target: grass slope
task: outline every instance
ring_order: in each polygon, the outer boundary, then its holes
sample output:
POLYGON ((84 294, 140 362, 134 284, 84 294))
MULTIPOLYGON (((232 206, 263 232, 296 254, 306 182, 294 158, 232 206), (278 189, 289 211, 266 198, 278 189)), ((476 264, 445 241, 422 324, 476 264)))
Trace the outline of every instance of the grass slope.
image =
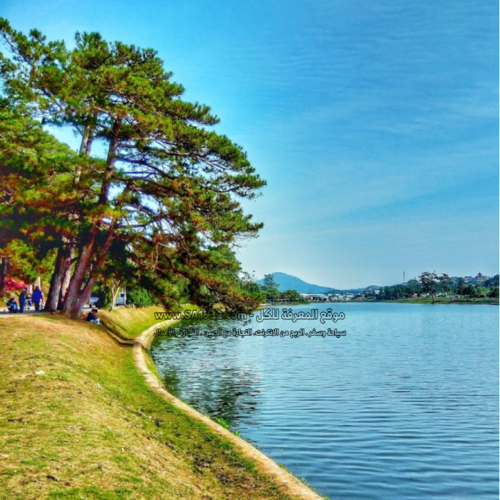
POLYGON ((145 308, 125 307, 115 308, 111 313, 103 309, 100 310, 98 314, 104 326, 118 336, 124 339, 133 339, 140 335, 145 330, 156 323, 154 316, 154 312, 160 312, 164 310, 163 307, 155 306, 145 308))
MULTIPOLYGON (((98 313, 102 323, 106 326, 106 328, 119 337, 126 339, 133 339, 137 337, 144 331, 158 322, 154 319, 154 312, 163 312, 165 309, 159 306, 154 306, 143 308, 137 308, 133 307, 119 307, 114 309, 111 313, 102 309, 98 313)), ((198 306, 190 305, 182 306, 182 311, 191 310, 199 310, 198 306)))
MULTIPOLYGON (((0 439, 0 500, 83 499, 115 500, 124 499, 286 499, 267 478, 262 477, 230 444, 214 434, 203 425, 191 420, 151 391, 133 366, 132 349, 118 345, 106 335, 103 327, 67 320, 57 316, 18 316, 0 318, 0 337, 3 353, 0 359, 1 394, 0 439)), ((120 326, 128 336, 134 336, 133 318, 129 318, 120 326)))

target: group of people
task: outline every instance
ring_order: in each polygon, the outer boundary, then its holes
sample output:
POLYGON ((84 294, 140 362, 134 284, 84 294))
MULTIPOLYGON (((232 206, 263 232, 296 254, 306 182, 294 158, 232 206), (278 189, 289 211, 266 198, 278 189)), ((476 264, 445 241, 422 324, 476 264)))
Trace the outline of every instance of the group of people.
MULTIPOLYGON (((45 298, 39 286, 36 286, 32 295, 29 294, 27 288, 24 288, 18 298, 18 302, 16 302, 15 296, 12 296, 7 303, 8 311, 11 313, 23 313, 26 307, 29 309, 33 304, 37 312, 43 309, 43 305, 45 298)), ((100 320, 97 315, 99 310, 93 307, 86 317, 86 321, 91 322, 89 323, 100 325, 100 320)))
POLYGON ((23 313, 26 308, 30 308, 33 304, 35 307, 35 311, 40 311, 41 307, 43 310, 43 305, 45 298, 39 286, 36 286, 31 296, 26 288, 23 289, 18 298, 18 302, 16 302, 15 296, 11 296, 11 297, 7 303, 7 308, 10 313, 23 313))

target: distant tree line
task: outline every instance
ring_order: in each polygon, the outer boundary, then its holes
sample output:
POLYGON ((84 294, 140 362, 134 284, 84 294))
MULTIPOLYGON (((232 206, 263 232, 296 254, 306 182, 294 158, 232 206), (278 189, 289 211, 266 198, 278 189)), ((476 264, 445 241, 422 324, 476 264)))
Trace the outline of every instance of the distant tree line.
POLYGON ((431 296, 433 301, 438 294, 451 295, 470 298, 480 297, 499 298, 499 277, 498 275, 485 281, 481 284, 465 283, 465 279, 461 278, 456 282, 450 278, 446 273, 439 276, 433 272, 424 272, 416 279, 409 280, 407 283, 384 287, 380 291, 376 298, 378 300, 395 300, 422 296, 424 294, 431 296))

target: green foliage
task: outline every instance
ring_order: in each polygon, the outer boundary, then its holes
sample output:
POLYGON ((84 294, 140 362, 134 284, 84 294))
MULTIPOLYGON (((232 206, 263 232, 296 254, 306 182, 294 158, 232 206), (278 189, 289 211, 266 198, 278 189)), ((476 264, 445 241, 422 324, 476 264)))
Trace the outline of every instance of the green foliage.
POLYGON ((447 292, 451 289, 450 286, 451 281, 448 275, 443 273, 440 277, 434 272, 426 272, 428 271, 422 273, 419 277, 418 281, 424 293, 428 293, 431 295, 433 304, 438 288, 439 288, 445 292, 447 292))
POLYGON ((264 283, 262 287, 265 291, 277 290, 279 286, 279 284, 274 280, 274 276, 271 274, 266 274, 264 277, 264 283))
POLYGON ((214 420, 216 422, 224 428, 228 430, 230 429, 230 425, 228 423, 225 419, 221 417, 219 418, 215 417, 214 420))
POLYGON ((406 284, 384 287, 377 296, 377 300, 397 300, 411 298, 415 293, 419 298, 424 292, 432 296, 433 302, 436 295, 441 294, 447 296, 451 293, 470 298, 484 298, 488 297, 495 298, 495 287, 487 288, 486 283, 495 283, 495 277, 484 282, 485 286, 477 285, 470 283, 466 285, 463 277, 457 280, 450 278, 446 273, 438 276, 434 273, 430 273, 426 272, 421 274, 419 281, 411 280, 406 284))
POLYGON ((111 291, 109 287, 104 284, 100 283, 93 291, 93 296, 96 296, 98 299, 96 306, 99 308, 106 308, 110 306, 112 298, 111 295, 111 291))
POLYGON ((377 295, 378 300, 395 300, 404 298, 411 297, 413 292, 412 292, 410 287, 403 285, 395 285, 393 286, 384 287, 380 292, 378 296, 377 295))
POLYGON ((468 284, 470 285, 465 286, 462 291, 462 294, 469 297, 474 297, 478 296, 477 290, 472 284, 468 284))
POLYGON ((51 250, 44 255, 38 249, 28 242, 18 239, 12 239, 0 252, 1 254, 9 258, 9 275, 28 283, 34 283, 39 276, 43 282, 47 282, 50 278, 52 272, 55 253, 51 250))
POLYGON ((14 177, 5 176, 7 189, 0 194, 14 201, 0 216, 6 221, 19 218, 22 223, 4 233, 7 240, 29 234, 35 245, 49 245, 60 250, 71 249, 75 254, 73 275, 65 303, 65 312, 78 318, 78 309, 96 281, 110 285, 108 281, 137 283, 170 305, 183 295, 207 309, 221 302, 227 309, 249 310, 258 303, 257 291, 241 284, 238 277, 239 267, 231 247, 243 238, 255 237, 262 225, 243 213, 238 198, 254 198, 265 183, 256 173, 241 147, 209 128, 219 122, 207 106, 182 100, 183 87, 174 82, 155 51, 117 42, 109 43, 97 33, 76 34, 75 47, 68 49, 63 41, 48 41, 38 30, 26 35, 14 30, 6 20, 0 19, 0 34, 9 53, 0 53, 1 90, 10 107, 5 113, 14 113, 3 155, 14 177), (41 117, 45 123, 66 127, 82 137, 79 154, 60 144, 29 117, 41 117), (92 155, 92 145, 97 140, 104 146, 106 161, 92 155))
POLYGON ((261 295, 262 300, 272 303, 275 302, 300 303, 308 303, 308 300, 303 298, 297 291, 293 290, 288 290, 284 292, 280 292, 278 289, 279 285, 274 279, 274 276, 271 274, 266 274, 264 277, 264 284, 260 285, 261 295))
POLYGON ((436 285, 438 282, 438 275, 434 272, 423 272, 419 277, 418 281, 422 288, 425 293, 430 293, 434 296, 436 289, 436 285))
POLYGON ((297 302, 295 303, 303 302, 304 300, 299 293, 295 290, 287 290, 281 294, 281 297, 285 300, 289 301, 290 302, 297 302))
MULTIPOLYGON (((78 196, 71 184, 71 172, 75 169, 76 155, 66 146, 61 144, 48 133, 44 132, 39 122, 31 119, 21 110, 13 109, 7 101, 0 98, 0 247, 5 249, 16 240, 22 240, 24 244, 22 254, 32 253, 32 262, 43 260, 51 250, 57 247, 61 235, 73 225, 68 220, 68 212, 78 196)), ((5 254, 15 258, 6 249, 5 254)), ((30 273, 28 265, 26 272, 30 273)))
POLYGON ((299 293, 294 290, 288 290, 284 292, 280 292, 274 288, 270 290, 264 291, 262 293, 264 301, 269 303, 278 302, 294 303, 301 304, 305 304, 310 302, 307 299, 302 297, 299 293))
POLYGON ((499 285, 499 276, 498 274, 485 281, 484 285, 488 288, 494 287, 498 287, 499 285))
POLYGON ((147 307, 158 304, 158 301, 151 292, 144 288, 137 287, 128 291, 127 298, 127 302, 131 305, 133 305, 139 308, 147 307))
POLYGON ((419 292, 419 285, 417 280, 415 279, 411 279, 406 283, 406 287, 407 293, 412 294, 419 292))
POLYGON ((266 301, 266 302, 270 302, 277 301, 281 299, 281 294, 277 289, 273 288, 269 289, 264 289, 263 292, 264 297, 266 301))

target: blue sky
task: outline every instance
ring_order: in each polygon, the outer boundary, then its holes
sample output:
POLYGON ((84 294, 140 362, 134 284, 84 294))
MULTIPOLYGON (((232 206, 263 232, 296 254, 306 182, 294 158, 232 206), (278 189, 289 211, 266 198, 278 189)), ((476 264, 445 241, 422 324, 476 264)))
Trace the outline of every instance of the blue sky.
POLYGON ((498 3, 488 0, 480 2, 456 0, 452 2, 383 0, 250 1, 190 0, 177 1, 87 0, 2 0, 0 15, 9 19, 16 29, 38 28, 50 38, 71 41, 76 31, 100 31, 105 38, 157 49, 174 78, 186 87, 185 99, 206 103, 222 120, 217 129, 244 147, 255 167, 268 184, 260 198, 244 206, 266 225, 259 238, 246 243, 237 253, 245 269, 261 277, 265 272, 282 271, 320 285, 347 287, 401 283, 404 269, 408 279, 427 269, 454 275, 498 273, 498 3))

